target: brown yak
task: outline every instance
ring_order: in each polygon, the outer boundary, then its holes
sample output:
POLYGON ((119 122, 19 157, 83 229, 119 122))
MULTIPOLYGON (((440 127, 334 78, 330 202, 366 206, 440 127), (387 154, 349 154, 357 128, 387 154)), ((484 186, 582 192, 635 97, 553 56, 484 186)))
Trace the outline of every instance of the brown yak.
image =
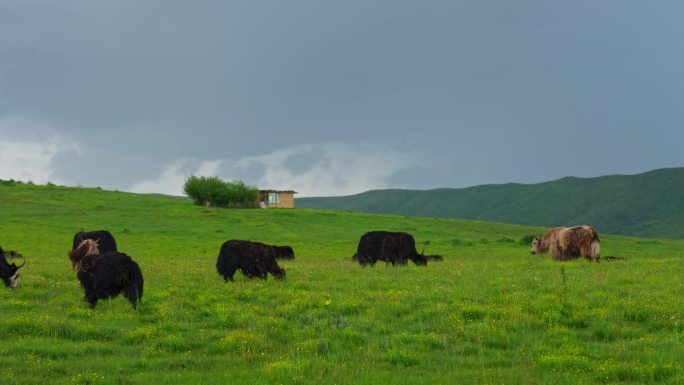
POLYGON ((567 260, 581 257, 582 256, 590 260, 593 259, 598 263, 600 258, 600 240, 597 232, 592 226, 577 226, 568 228, 564 227, 557 227, 550 230, 542 237, 535 237, 532 244, 531 254, 542 254, 550 251, 554 260, 567 260))

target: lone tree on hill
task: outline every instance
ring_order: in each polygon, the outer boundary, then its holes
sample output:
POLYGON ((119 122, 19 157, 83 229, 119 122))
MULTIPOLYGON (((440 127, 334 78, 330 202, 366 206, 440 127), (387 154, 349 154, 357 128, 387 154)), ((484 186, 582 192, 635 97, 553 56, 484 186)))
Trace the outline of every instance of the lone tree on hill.
POLYGON ((238 208, 251 208, 258 207, 259 189, 255 186, 250 186, 239 180, 230 182, 224 181, 215 176, 211 177, 203 177, 191 176, 186 181, 184 185, 184 192, 198 205, 238 208))

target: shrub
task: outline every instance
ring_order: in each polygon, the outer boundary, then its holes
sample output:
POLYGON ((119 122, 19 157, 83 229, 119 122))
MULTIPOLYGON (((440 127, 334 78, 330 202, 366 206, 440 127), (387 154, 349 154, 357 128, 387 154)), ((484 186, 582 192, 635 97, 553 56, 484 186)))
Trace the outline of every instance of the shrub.
POLYGON ((8 180, 1 180, 0 178, 0 184, 11 187, 15 186, 18 182, 12 179, 8 180))
POLYGON ((536 236, 532 234, 528 234, 528 235, 523 236, 518 242, 519 245, 528 246, 532 244, 532 242, 536 236))
POLYGON ((196 204, 201 205, 209 205, 213 204, 218 205, 221 193, 224 188, 224 182, 217 177, 200 177, 192 176, 186 180, 184 187, 184 191, 189 197, 193 199, 196 204))
POLYGON ((465 241, 461 239, 457 238, 455 238, 451 240, 452 245, 455 246, 473 246, 473 243, 469 241, 465 241))
POLYGON ((259 191, 256 186, 250 186, 241 181, 226 182, 215 176, 211 177, 204 177, 190 176, 184 185, 184 191, 197 205, 240 208, 249 208, 258 206, 259 191))

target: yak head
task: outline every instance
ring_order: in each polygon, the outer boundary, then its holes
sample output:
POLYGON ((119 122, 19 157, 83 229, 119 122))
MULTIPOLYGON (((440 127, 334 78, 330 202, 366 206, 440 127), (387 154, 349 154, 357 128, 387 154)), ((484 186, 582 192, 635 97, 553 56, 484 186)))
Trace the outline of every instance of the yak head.
POLYGON ((99 254, 99 240, 85 239, 79 244, 77 248, 68 253, 69 258, 72 263, 72 267, 74 271, 78 271, 81 260, 86 256, 91 255, 95 255, 99 254))
POLYGON ((274 246, 275 251, 276 255, 276 259, 291 260, 293 260, 295 257, 293 249, 289 246, 274 246))
POLYGON ((88 273, 94 270, 98 257, 99 259, 99 254, 90 254, 83 257, 75 267, 75 271, 84 273, 88 273))
POLYGON ((428 262, 428 260, 426 256, 422 254, 416 254, 416 255, 410 258, 416 265, 421 266, 426 266, 428 262))
POLYGON ((543 253, 542 238, 539 236, 533 238, 532 245, 531 254, 539 254, 543 253))
POLYGON ((8 251, 6 254, 0 247, 0 277, 4 283, 7 287, 16 288, 21 268, 25 265, 25 258, 21 255, 13 251, 8 251), (5 258, 5 256, 9 256, 11 258, 23 258, 23 263, 19 266, 13 263, 9 264, 5 258))

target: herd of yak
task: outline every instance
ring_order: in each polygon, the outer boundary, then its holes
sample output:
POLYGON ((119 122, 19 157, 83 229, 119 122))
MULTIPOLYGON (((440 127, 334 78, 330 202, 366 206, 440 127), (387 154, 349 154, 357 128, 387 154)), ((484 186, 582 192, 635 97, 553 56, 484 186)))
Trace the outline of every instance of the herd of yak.
MULTIPOLYGON (((90 232, 78 232, 74 237, 72 250, 68 253, 73 269, 85 292, 83 299, 92 309, 96 306, 99 299, 113 298, 121 294, 136 308, 142 297, 144 280, 140 267, 131 257, 118 251, 115 239, 110 232, 103 230, 90 232)), ((258 242, 239 240, 229 240, 222 244, 216 263, 217 272, 227 281, 232 281, 236 271, 240 270, 245 277, 266 279, 268 273, 277 279, 285 279, 285 272, 276 261, 280 259, 294 259, 294 250, 288 246, 273 246, 258 242)), ((441 261, 443 257, 436 255, 426 255, 417 252, 413 236, 404 232, 371 231, 363 235, 352 258, 363 266, 374 265, 378 260, 395 265, 404 265, 410 260, 417 265, 426 265, 428 260, 441 261)), ((596 230, 590 226, 578 226, 569 228, 559 227, 550 230, 543 236, 533 238, 531 254, 537 254, 550 252, 554 260, 566 260, 582 257, 599 261, 600 241, 596 230)), ((3 251, 0 247, 0 277, 8 287, 16 288, 20 270, 24 265, 26 260, 16 251, 3 251), (8 263, 7 258, 20 258, 24 260, 20 266, 8 263)))

